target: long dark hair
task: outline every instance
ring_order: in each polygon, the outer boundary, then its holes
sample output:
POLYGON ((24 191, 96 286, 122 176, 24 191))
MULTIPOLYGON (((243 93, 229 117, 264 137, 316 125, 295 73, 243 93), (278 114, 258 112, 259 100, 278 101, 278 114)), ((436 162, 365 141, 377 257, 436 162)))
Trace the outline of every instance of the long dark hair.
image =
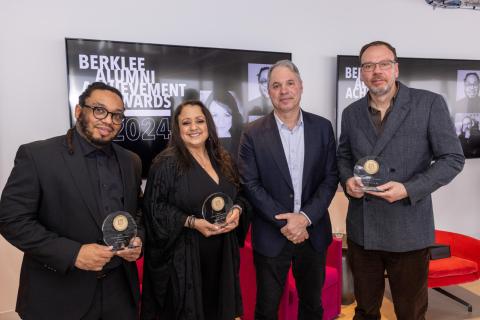
POLYGON ((223 90, 215 90, 209 97, 205 103, 209 110, 213 102, 219 103, 221 107, 225 109, 232 117, 232 126, 229 131, 231 135, 232 139, 238 140, 242 129, 243 123, 243 118, 239 111, 238 105, 235 99, 230 92, 223 90))
POLYGON ((206 150, 211 160, 219 165, 222 174, 232 183, 238 188, 239 186, 239 179, 237 170, 233 160, 229 153, 220 145, 214 122, 211 114, 204 104, 198 100, 187 100, 177 106, 171 120, 171 136, 167 148, 158 155, 153 162, 160 161, 162 157, 176 156, 177 160, 177 167, 180 174, 184 173, 191 168, 195 160, 185 145, 185 144, 180 135, 180 127, 178 119, 184 107, 189 106, 199 106, 205 117, 209 136, 205 143, 206 150))

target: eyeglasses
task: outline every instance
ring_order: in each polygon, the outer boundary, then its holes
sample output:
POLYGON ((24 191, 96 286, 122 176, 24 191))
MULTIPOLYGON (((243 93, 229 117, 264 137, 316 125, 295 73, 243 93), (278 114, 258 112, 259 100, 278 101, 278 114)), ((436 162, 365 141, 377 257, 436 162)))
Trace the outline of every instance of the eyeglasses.
POLYGON ((118 125, 122 123, 125 117, 124 113, 122 112, 110 112, 104 108, 96 106, 94 107, 85 104, 81 107, 86 107, 90 109, 92 109, 94 117, 99 120, 105 119, 110 113, 112 120, 113 123, 118 125))
POLYGON ((480 85, 480 83, 465 83, 465 87, 469 87, 478 88, 480 85))
POLYGON ((374 71, 377 65, 379 66, 380 70, 387 70, 397 63, 396 61, 388 60, 384 60, 376 63, 370 62, 369 62, 361 64, 361 67, 362 71, 366 72, 370 72, 374 71))

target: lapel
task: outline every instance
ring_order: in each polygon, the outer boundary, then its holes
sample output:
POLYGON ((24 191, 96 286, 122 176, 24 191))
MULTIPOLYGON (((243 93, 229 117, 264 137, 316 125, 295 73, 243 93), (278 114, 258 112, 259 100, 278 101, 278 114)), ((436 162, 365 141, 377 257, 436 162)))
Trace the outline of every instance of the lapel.
POLYGON ((293 186, 287 162, 283 148, 280 135, 274 115, 273 111, 267 116, 266 127, 265 139, 266 144, 272 155, 272 156, 282 175, 282 176, 287 183, 289 187, 293 190, 293 186))
POLYGON ((103 220, 99 212, 94 192, 94 188, 90 179, 90 175, 87 168, 84 158, 81 152, 81 146, 74 136, 73 141, 74 153, 69 155, 65 140, 64 148, 62 152, 66 165, 72 175, 73 181, 77 188, 79 197, 81 197, 90 214, 101 229, 103 222, 103 220))
POLYGON ((118 163, 120 168, 122 179, 124 194, 124 209, 131 214, 134 215, 134 212, 129 212, 136 206, 133 202, 137 195, 135 190, 132 190, 132 187, 136 185, 135 181, 132 181, 131 176, 132 178, 131 166, 129 165, 131 162, 130 155, 122 149, 116 143, 112 143, 113 148, 118 160, 118 163))
POLYGON ((304 158, 303 162, 304 162, 303 168, 302 179, 302 191, 304 190, 306 183, 311 172, 310 168, 312 168, 314 163, 314 159, 318 159, 313 153, 313 151, 318 149, 312 147, 308 149, 308 146, 312 146, 315 142, 315 141, 319 141, 320 137, 314 135, 321 132, 319 130, 317 131, 314 130, 315 128, 313 124, 310 120, 311 120, 308 113, 302 110, 303 123, 304 129, 304 158))
POLYGON ((372 154, 373 156, 377 156, 381 153, 384 148, 393 137, 396 132, 403 122, 406 117, 410 111, 410 96, 408 88, 404 86, 398 81, 399 86, 399 90, 392 110, 385 125, 383 132, 380 136, 375 145, 372 154))
POLYGON ((357 119, 359 127, 363 130, 367 139, 372 147, 372 149, 375 145, 377 140, 377 136, 375 127, 371 119, 368 108, 368 101, 367 97, 363 98, 361 108, 358 109, 357 114, 355 114, 355 118, 357 119))

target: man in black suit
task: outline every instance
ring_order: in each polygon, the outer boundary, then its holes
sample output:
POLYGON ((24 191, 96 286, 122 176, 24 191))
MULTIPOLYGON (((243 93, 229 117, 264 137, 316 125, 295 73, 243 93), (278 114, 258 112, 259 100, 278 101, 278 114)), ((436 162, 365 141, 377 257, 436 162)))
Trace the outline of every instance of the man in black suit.
POLYGON ((303 88, 298 68, 290 61, 282 60, 273 65, 269 72, 268 88, 274 111, 248 125, 243 134, 239 154, 239 167, 242 183, 248 197, 255 209, 252 224, 252 239, 257 281, 257 299, 255 313, 255 319, 276 319, 279 304, 288 271, 292 262, 299 298, 299 310, 298 319, 322 319, 321 291, 325 276, 326 249, 332 240, 328 207, 334 195, 338 182, 335 151, 335 141, 331 122, 321 117, 301 110, 300 101, 303 88))
POLYGON ((133 238, 134 248, 114 252, 102 242, 102 223, 109 213, 117 211, 127 211, 140 222, 140 213, 137 209, 137 200, 141 192, 141 163, 138 156, 111 142, 120 130, 124 115, 124 105, 121 93, 113 87, 98 82, 90 85, 79 97, 79 104, 75 107, 76 125, 65 135, 20 146, 15 159, 15 164, 0 199, 0 233, 11 243, 24 252, 16 310, 23 319, 132 319, 136 318, 139 293, 138 277, 135 261, 141 254, 141 237, 133 238))

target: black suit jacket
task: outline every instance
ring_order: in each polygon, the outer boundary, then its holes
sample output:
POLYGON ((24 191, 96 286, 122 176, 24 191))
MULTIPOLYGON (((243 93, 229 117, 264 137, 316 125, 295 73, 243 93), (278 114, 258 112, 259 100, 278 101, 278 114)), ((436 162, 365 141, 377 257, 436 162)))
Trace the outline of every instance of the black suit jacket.
MULTIPOLYGON (((279 230, 285 225, 285 221, 275 219, 274 215, 293 211, 293 188, 286 158, 273 112, 255 121, 247 126, 241 138, 238 161, 242 184, 249 199, 254 208, 254 212, 252 224, 252 242, 255 250, 265 256, 273 257, 279 254, 287 240, 279 230)), ((336 159, 335 141, 331 124, 328 120, 302 110, 304 126, 304 140, 305 146, 301 211, 305 212, 313 223, 308 229, 311 242, 316 250, 320 252, 325 250, 332 240, 328 207, 337 188, 338 178, 336 159)))
MULTIPOLYGON (((95 273, 77 269, 74 264, 81 245, 101 241, 102 237, 101 226, 103 221, 95 200, 94 187, 90 180, 85 161, 81 152, 79 142, 73 139, 74 151, 73 155, 68 152, 65 135, 42 141, 38 141, 20 146, 15 159, 15 164, 1 197, 0 204, 0 233, 11 243, 24 252, 16 310, 23 319, 79 319, 88 309, 92 300, 97 282, 95 273)), ((137 209, 137 198, 140 194, 141 174, 141 163, 138 156, 117 145, 112 144, 118 159, 124 186, 124 210, 129 212, 140 220, 140 213, 137 209)), ((137 303, 139 296, 138 278, 135 264, 122 260, 132 292, 133 302, 137 303)))

